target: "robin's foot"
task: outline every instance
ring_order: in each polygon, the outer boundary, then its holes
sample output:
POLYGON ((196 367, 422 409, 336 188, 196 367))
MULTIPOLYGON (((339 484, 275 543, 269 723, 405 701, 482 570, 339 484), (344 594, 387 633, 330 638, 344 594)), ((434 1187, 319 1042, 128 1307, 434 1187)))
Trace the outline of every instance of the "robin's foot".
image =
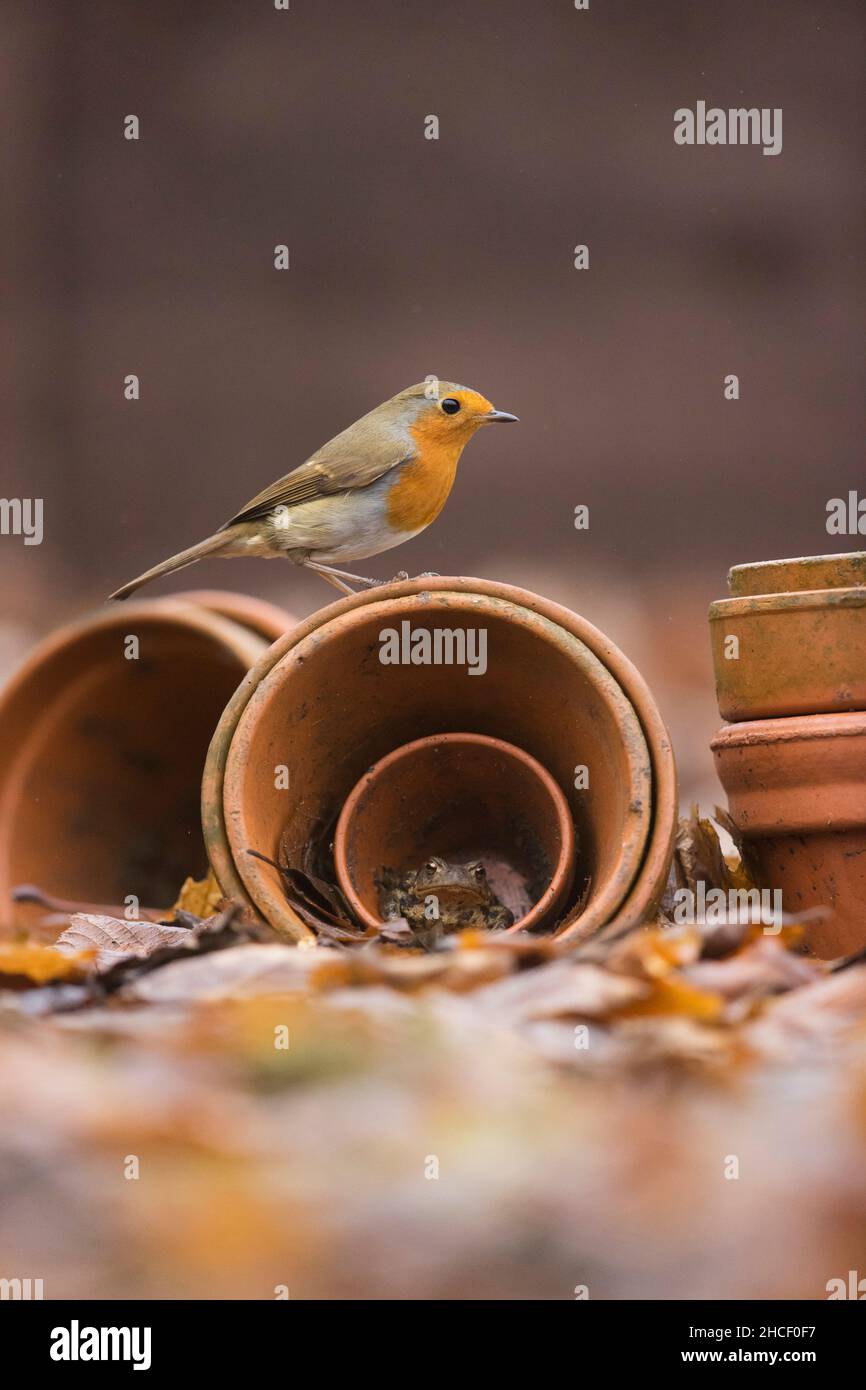
POLYGON ((382 579, 370 581, 371 586, 380 587, 409 580, 409 574, 405 571, 400 571, 390 579, 382 579))
POLYGON ((413 577, 409 575, 407 571, 403 570, 395 575, 389 580, 372 581, 379 585, 403 582, 409 581, 410 579, 422 579, 434 577, 439 577, 437 572, 427 571, 413 577))

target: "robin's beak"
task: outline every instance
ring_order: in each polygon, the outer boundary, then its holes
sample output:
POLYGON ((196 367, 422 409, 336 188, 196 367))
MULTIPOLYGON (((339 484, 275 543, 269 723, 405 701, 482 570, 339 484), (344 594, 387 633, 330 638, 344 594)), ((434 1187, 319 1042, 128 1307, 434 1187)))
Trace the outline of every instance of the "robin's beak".
POLYGON ((485 422, 500 422, 505 423, 514 422, 518 422, 519 418, 516 415, 494 409, 487 413, 483 418, 485 422))

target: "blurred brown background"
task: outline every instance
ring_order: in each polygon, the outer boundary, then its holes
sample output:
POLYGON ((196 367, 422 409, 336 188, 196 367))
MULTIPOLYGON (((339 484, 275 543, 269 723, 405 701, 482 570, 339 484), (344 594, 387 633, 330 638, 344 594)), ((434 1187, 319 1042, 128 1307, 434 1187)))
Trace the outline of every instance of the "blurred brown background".
MULTIPOLYGON (((321 0, 275 12, 271 0, 6 5, 2 8, 7 356, 2 495, 45 498, 45 542, 38 548, 0 537, 0 664, 6 670, 41 631, 98 602, 124 579, 214 529, 251 495, 379 401, 430 372, 471 384, 522 418, 516 429, 487 434, 468 449, 451 503, 433 529, 367 570, 478 574, 527 585, 577 609, 616 640, 648 676, 673 731, 685 796, 717 797, 706 740, 717 724, 705 616, 734 562, 858 547, 825 534, 826 500, 862 484, 862 92, 866 12, 857 1, 703 4, 674 0, 574 9, 571 0, 441 0, 437 5, 321 0), (772 159, 756 148, 679 148, 673 141, 673 110, 701 99, 720 106, 783 107, 784 152, 772 159), (289 244, 291 271, 273 270, 274 244, 289 244), (576 504, 591 506, 590 532, 572 529, 576 504), (123 400, 126 374, 141 376, 141 401, 123 400), (741 400, 723 400, 723 377, 740 375, 741 400), (589 244, 590 270, 573 269, 575 244, 589 244), (122 137, 128 113, 142 122, 137 144, 122 137), (424 140, 424 117, 439 116, 439 142, 424 140)), ((322 583, 280 564, 211 562, 157 590, 212 583, 265 594, 301 614, 333 597, 322 583)))

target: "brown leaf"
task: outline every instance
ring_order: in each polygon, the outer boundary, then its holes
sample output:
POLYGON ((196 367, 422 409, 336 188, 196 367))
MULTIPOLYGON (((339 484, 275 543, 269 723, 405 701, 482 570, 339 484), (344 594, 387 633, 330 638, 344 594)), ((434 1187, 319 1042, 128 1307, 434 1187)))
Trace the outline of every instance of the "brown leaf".
POLYGON ((365 941, 375 936, 375 931, 358 927, 341 891, 337 886, 298 867, 278 862, 257 850, 249 849, 248 854, 275 869, 280 876, 286 899, 305 924, 318 934, 344 943, 365 941))
POLYGON ((109 993, 119 989, 141 975, 163 967, 171 961, 222 950, 250 941, 275 942, 277 933, 246 918, 241 909, 235 904, 230 904, 225 911, 205 921, 199 921, 178 909, 178 922, 185 917, 190 925, 177 940, 158 946, 146 957, 128 956, 120 959, 99 976, 98 983, 100 991, 109 993))
POLYGON ((161 947, 179 944, 189 936, 189 928, 159 924, 140 920, 125 920, 102 915, 76 913, 71 916, 69 926, 56 941, 56 949, 68 956, 83 950, 95 952, 96 970, 105 971, 119 961, 132 957, 145 958, 161 947))
POLYGON ((676 970, 698 959, 701 949, 700 932, 696 926, 662 926, 638 929, 615 941, 606 954, 605 962, 610 970, 642 979, 653 980, 664 978, 676 970))
POLYGON ((734 1064, 742 1060, 735 1036, 730 1030, 710 1027, 703 1022, 685 1014, 678 1013, 662 1016, 629 1018, 618 1026, 612 1037, 606 1064, 618 1077, 630 1072, 634 1077, 651 1076, 671 1082, 683 1077, 713 1073, 716 1078, 724 1080, 732 1077, 734 1064))
POLYGON ((313 973, 332 959, 334 953, 327 948, 312 946, 299 947, 288 944, 268 944, 246 943, 184 960, 178 959, 130 983, 124 990, 124 997, 149 1003, 172 1004, 282 994, 306 988, 313 973))
POLYGON ((741 861, 730 864, 724 854, 716 829, 711 820, 699 816, 697 807, 693 806, 689 817, 680 821, 676 842, 675 859, 676 876, 680 885, 695 892, 698 881, 710 888, 748 888, 754 886, 751 876, 741 861))
POLYGON ((722 960, 703 959, 683 969, 683 977, 700 989, 732 999, 745 995, 760 996, 782 992, 811 984, 825 973, 821 966, 805 957, 794 954, 775 938, 761 937, 737 953, 722 960))
POLYGON ((862 1023, 866 1013, 866 966, 855 966, 788 993, 768 1005, 765 1013, 743 1032, 748 1041, 767 1054, 789 1060, 796 1050, 809 1057, 815 1045, 825 1044, 835 1046, 841 1036, 862 1023))
POLYGON ((642 981, 611 972, 592 964, 576 964, 563 960, 549 963, 532 970, 527 970, 483 989, 477 997, 482 1006, 495 1011, 512 1021, 551 1018, 562 1016, 605 1018, 617 1010, 648 995, 649 987, 642 981))
POLYGON ((224 896, 211 868, 203 880, 196 880, 188 876, 182 885, 179 895, 170 915, 172 918, 179 910, 202 919, 208 918, 217 912, 224 896))
POLYGON ((480 945, 461 947, 459 937, 451 937, 446 948, 435 951, 426 951, 389 943, 380 938, 360 948, 339 953, 331 952, 328 960, 316 974, 313 983, 319 990, 385 984, 396 990, 411 992, 432 985, 456 993, 470 992, 511 972, 514 967, 515 957, 491 947, 485 949, 480 945))

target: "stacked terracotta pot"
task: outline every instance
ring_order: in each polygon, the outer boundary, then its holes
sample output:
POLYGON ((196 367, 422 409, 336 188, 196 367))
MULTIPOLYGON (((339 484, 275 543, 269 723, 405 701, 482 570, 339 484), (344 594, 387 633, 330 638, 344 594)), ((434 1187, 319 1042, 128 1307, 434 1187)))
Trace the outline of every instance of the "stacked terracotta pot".
POLYGON ((720 713, 730 722, 712 742, 717 769, 762 888, 781 890, 784 910, 792 913, 821 906, 827 914, 807 927, 808 945, 821 958, 834 958, 866 947, 866 553, 852 553, 737 566, 729 573, 730 598, 712 604, 709 615, 720 713))
POLYGON ((277 928, 298 941, 310 937, 309 929, 285 895, 280 873, 258 855, 301 869, 314 836, 333 848, 337 875, 361 922, 377 920, 375 883, 385 864, 400 872, 435 854, 457 863, 488 853, 533 886, 526 916, 517 925, 542 926, 572 943, 611 923, 631 924, 649 916, 667 880, 676 823, 676 781, 670 742, 654 701, 637 671, 603 634, 575 614, 524 590, 476 579, 435 577, 402 582, 354 595, 319 612, 275 643, 244 680, 225 710, 210 748, 203 784, 203 823, 210 859, 224 892, 251 905, 277 928), (398 634, 413 644, 446 632, 458 649, 482 631, 485 642, 484 671, 446 662, 383 661, 383 643, 398 634))

